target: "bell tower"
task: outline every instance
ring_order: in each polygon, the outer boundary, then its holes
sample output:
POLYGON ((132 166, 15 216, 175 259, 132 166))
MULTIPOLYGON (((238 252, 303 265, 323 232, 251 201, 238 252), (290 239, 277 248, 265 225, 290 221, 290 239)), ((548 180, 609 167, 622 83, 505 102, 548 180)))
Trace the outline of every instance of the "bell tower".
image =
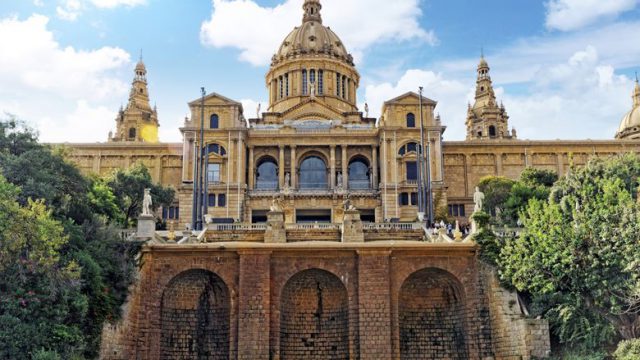
POLYGON ((116 119, 117 127, 115 135, 110 138, 109 141, 118 142, 126 141, 131 142, 138 142, 155 143, 159 142, 158 135, 159 124, 157 114, 157 109, 151 107, 150 103, 147 80, 147 71, 144 63, 141 58, 134 69, 134 76, 128 102, 126 108, 121 108, 116 119))
POLYGON ((467 129, 467 140, 496 139, 516 139, 515 128, 510 132, 508 126, 508 121, 509 117, 503 104, 498 105, 492 83, 490 72, 490 66, 482 54, 477 70, 477 75, 475 97, 475 102, 473 106, 469 104, 466 123, 467 129))

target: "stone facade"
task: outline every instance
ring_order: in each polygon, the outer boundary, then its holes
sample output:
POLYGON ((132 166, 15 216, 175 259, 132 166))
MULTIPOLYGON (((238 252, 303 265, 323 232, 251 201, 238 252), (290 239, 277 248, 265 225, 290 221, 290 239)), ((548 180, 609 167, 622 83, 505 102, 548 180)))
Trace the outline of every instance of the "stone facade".
POLYGON ((468 108, 466 141, 442 141, 445 127, 436 112, 437 102, 410 91, 384 103, 378 120, 358 110, 357 91, 361 79, 352 58, 337 35, 322 23, 320 0, 305 0, 302 24, 287 36, 274 56, 265 80, 269 93, 269 104, 249 118, 241 103, 213 92, 189 103, 190 113, 181 128, 182 144, 157 143, 149 134, 157 133, 157 110, 150 108, 144 63, 138 63, 128 106, 118 114, 116 135, 111 134, 106 144, 68 144, 72 160, 86 173, 105 174, 140 162, 148 167, 154 180, 178 190, 173 210, 161 212, 182 229, 199 221, 192 210, 200 207, 212 224, 206 224, 203 231, 185 231, 177 243, 165 233, 157 233, 143 251, 141 269, 120 324, 104 327, 102 359, 327 359, 529 359, 548 355, 549 331, 546 321, 526 318, 517 304, 517 296, 500 288, 493 273, 479 262, 474 241, 425 234, 418 207, 420 184, 429 184, 438 207, 448 205, 450 214, 465 225, 473 210, 473 190, 483 176, 494 175, 517 179, 525 168, 534 167, 566 174, 572 164, 582 165, 591 157, 640 151, 640 142, 633 140, 639 124, 640 85, 635 86, 633 111, 625 117, 616 141, 520 141, 509 126, 506 108, 496 100, 487 62, 483 57, 479 63, 475 103, 468 108), (196 183, 203 183, 203 192, 193 191, 196 183))
POLYGON ((540 320, 527 320, 510 308, 510 297, 486 279, 492 276, 478 264, 476 246, 472 244, 432 245, 416 242, 394 245, 390 241, 359 245, 340 243, 310 244, 296 243, 273 245, 226 243, 222 246, 157 244, 144 249, 139 284, 129 298, 135 306, 118 331, 111 331, 104 341, 102 357, 106 359, 179 359, 190 358, 287 359, 291 358, 320 359, 526 359, 548 352, 548 327, 540 320))

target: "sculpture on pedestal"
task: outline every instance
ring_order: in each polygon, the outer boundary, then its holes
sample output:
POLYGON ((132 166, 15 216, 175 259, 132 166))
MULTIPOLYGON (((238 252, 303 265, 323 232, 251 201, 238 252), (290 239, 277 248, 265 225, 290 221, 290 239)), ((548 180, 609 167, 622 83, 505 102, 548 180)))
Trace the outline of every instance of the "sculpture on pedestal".
POLYGON ((150 189, 144 189, 144 194, 142 208, 142 216, 152 216, 152 209, 151 211, 152 205, 152 198, 150 193, 150 189))

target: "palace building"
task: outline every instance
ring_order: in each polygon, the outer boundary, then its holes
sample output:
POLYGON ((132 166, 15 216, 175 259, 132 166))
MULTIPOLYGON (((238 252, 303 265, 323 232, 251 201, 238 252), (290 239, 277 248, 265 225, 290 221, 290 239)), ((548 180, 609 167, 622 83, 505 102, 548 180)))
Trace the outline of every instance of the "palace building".
POLYGON ((103 174, 141 162, 149 168, 155 181, 177 188, 175 204, 161 213, 172 230, 137 235, 150 241, 142 251, 143 263, 138 284, 132 290, 122 323, 104 329, 102 357, 108 359, 488 359, 529 359, 549 354, 549 336, 546 321, 525 318, 516 295, 501 288, 492 272, 478 260, 473 236, 432 234, 425 230, 420 209, 429 220, 441 209, 465 225, 474 209, 473 192, 482 176, 497 175, 516 179, 527 166, 567 173, 571 164, 583 164, 591 157, 640 151, 640 86, 636 82, 632 109, 624 118, 614 140, 540 141, 519 140, 503 104, 496 102, 488 61, 482 56, 478 65, 475 100, 468 108, 466 141, 442 141, 446 128, 436 114, 437 102, 413 91, 384 102, 380 118, 370 118, 356 107, 360 76, 345 43, 324 23, 320 0, 304 0, 302 23, 288 34, 276 52, 264 80, 269 94, 269 106, 256 118, 246 117, 242 104, 214 92, 189 102, 191 113, 182 126, 183 143, 158 143, 159 114, 151 105, 143 60, 137 64, 128 105, 117 113, 116 130, 104 144, 72 144, 73 159, 84 172, 103 174))

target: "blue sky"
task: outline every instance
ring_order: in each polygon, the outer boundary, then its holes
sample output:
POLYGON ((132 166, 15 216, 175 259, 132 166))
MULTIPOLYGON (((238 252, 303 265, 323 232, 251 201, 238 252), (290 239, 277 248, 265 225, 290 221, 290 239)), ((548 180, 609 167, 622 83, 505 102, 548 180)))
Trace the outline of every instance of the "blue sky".
MULTIPOLYGON (((472 100, 476 65, 482 47, 489 63, 499 99, 503 101, 521 139, 612 139, 622 116, 630 110, 634 73, 640 66, 640 47, 637 40, 640 28, 640 0, 485 0, 322 0, 324 23, 334 29, 355 56, 362 78, 358 94, 361 107, 366 101, 376 116, 383 101, 423 85, 427 96, 439 102, 438 109, 447 128, 446 140, 464 139, 466 104, 472 100)), ((0 4, 0 111, 15 114, 39 129, 43 141, 93 142, 106 140, 108 130, 115 128, 115 112, 126 102, 133 69, 141 48, 147 68, 152 100, 159 108, 162 141, 180 141, 179 127, 188 111, 186 103, 198 97, 200 86, 245 103, 245 116, 254 118, 256 104, 267 99, 264 78, 271 55, 290 30, 301 21, 303 0, 199 0, 179 1, 157 0, 3 0, 0 4)))

